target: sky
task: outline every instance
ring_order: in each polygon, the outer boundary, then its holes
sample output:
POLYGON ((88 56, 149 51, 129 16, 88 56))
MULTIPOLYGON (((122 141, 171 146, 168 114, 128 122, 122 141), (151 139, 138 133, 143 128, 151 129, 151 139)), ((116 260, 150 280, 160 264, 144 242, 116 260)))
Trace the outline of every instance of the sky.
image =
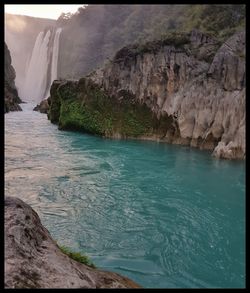
POLYGON ((12 4, 14 5, 4 5, 4 8, 6 13, 17 14, 26 15, 36 17, 45 18, 56 19, 60 16, 62 12, 66 13, 68 12, 75 13, 79 7, 83 6, 85 4, 79 5, 36 5, 38 4, 32 5, 16 5, 12 4))

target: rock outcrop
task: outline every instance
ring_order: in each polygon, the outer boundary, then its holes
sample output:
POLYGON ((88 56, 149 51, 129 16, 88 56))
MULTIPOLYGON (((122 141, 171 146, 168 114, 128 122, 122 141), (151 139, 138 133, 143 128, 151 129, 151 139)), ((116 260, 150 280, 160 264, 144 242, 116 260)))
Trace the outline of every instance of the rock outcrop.
POLYGON ((44 99, 46 100, 42 100, 41 103, 34 107, 33 111, 39 111, 41 113, 47 114, 49 109, 49 106, 48 99, 44 99))
POLYGON ((5 113, 11 111, 22 111, 22 110, 19 104, 20 103, 22 102, 18 95, 18 93, 15 84, 15 78, 16 76, 15 71, 12 65, 11 64, 11 57, 10 52, 5 42, 5 74, 4 95, 4 111, 5 113))
MULTIPOLYGON (((102 100, 100 92, 107 97, 104 101, 109 101, 113 106, 101 119, 105 119, 111 116, 109 131, 104 130, 96 132, 89 127, 87 131, 107 136, 120 137, 135 137, 143 139, 151 139, 176 144, 182 144, 203 149, 211 150, 214 156, 232 159, 245 159, 245 31, 236 33, 221 45, 214 39, 194 29, 190 34, 180 34, 171 36, 161 40, 139 45, 128 46, 118 51, 113 60, 103 68, 96 71, 78 82, 66 81, 58 82, 53 85, 51 100, 51 113, 55 104, 58 108, 52 118, 57 116, 54 122, 58 122, 61 129, 71 128, 78 123, 79 129, 86 131, 86 124, 81 113, 86 111, 86 101, 93 101, 92 93, 98 91, 98 101, 102 100), (123 108, 126 113, 127 104, 135 105, 133 109, 129 109, 129 118, 119 119, 110 114, 118 108, 123 108), (138 110, 146 106, 151 112, 146 120, 138 121, 138 110), (134 126, 140 129, 136 134, 124 132, 124 127, 118 127, 124 119, 126 125, 134 126), (77 115, 71 113, 73 108, 78 110, 77 115), (72 107, 72 100, 79 105, 72 107), (116 124, 117 119, 121 122, 116 124), (74 117, 73 122, 70 116, 74 117)), ((92 111, 87 111, 88 117, 94 114, 94 106, 92 111)), ((94 120, 97 125, 102 123, 97 121, 100 117, 96 114, 98 119, 94 120)), ((102 127, 107 127, 105 122, 102 127)))
POLYGON ((38 215, 30 206, 19 199, 14 197, 6 197, 5 202, 5 288, 139 288, 140 286, 127 278, 115 273, 103 271, 89 267, 70 258, 66 255, 62 253, 57 244, 52 238, 50 234, 47 230, 41 223, 38 215))

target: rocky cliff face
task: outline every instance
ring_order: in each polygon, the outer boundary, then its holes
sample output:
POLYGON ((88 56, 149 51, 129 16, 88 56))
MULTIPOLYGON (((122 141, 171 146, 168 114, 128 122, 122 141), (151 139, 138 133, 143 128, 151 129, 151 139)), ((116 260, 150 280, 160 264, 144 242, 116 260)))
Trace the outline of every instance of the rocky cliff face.
POLYGON ((127 46, 119 51, 111 62, 101 69, 78 81, 67 81, 55 82, 51 89, 51 108, 49 116, 52 122, 58 122, 61 129, 74 128, 111 137, 136 137, 142 139, 152 139, 177 144, 183 144, 213 151, 213 156, 234 159, 245 159, 245 32, 239 32, 235 34, 222 45, 212 38, 195 30, 188 34, 171 35, 162 40, 139 45, 127 46), (95 117, 94 122, 89 118, 95 117), (102 130, 96 132, 97 127, 102 130))
POLYGON ((15 84, 15 78, 16 76, 15 71, 12 65, 11 64, 11 58, 9 50, 5 42, 5 74, 4 95, 4 111, 5 113, 11 111, 20 111, 22 110, 20 106, 18 104, 22 102, 18 95, 18 93, 15 84))
POLYGON ((58 246, 49 233, 42 225, 36 212, 30 206, 19 199, 14 197, 7 197, 5 200, 5 288, 139 288, 139 285, 130 280, 115 273, 98 270, 75 261, 62 253, 58 246))
POLYGON ((89 77, 110 95, 119 98, 121 91, 125 90, 132 94, 142 103, 146 103, 158 117, 165 115, 172 117, 174 128, 166 129, 166 135, 160 139, 171 143, 184 144, 213 151, 214 156, 228 158, 245 158, 245 32, 239 32, 234 35, 218 48, 218 42, 200 32, 193 30, 188 39, 184 38, 182 44, 173 41, 168 44, 161 43, 149 44, 140 50, 136 47, 127 47, 118 52, 114 60, 105 68, 94 73, 89 77))

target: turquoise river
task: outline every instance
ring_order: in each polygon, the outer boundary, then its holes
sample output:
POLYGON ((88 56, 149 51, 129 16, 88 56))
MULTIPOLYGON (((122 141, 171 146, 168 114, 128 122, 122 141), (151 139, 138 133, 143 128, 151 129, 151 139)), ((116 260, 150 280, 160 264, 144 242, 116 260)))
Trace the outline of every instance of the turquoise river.
POLYGON ((5 196, 17 196, 32 206, 38 213, 44 225, 58 243, 86 253, 99 268, 117 272, 128 277, 147 288, 245 288, 245 162, 214 159, 208 152, 182 146, 177 146, 154 142, 130 140, 112 140, 75 132, 59 131, 56 125, 51 124, 46 115, 32 111, 33 104, 21 104, 23 111, 5 114, 5 196))

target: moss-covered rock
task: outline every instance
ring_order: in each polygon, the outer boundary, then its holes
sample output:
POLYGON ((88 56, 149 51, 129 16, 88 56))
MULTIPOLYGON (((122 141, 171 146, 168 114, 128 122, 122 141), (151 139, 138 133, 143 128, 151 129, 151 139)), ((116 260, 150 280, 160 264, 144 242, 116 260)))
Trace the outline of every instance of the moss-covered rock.
POLYGON ((49 107, 48 114, 48 119, 53 123, 57 123, 59 122, 60 112, 61 100, 59 96, 58 95, 57 90, 60 84, 62 83, 58 81, 54 81, 51 87, 50 92, 50 100, 48 101, 49 107))
POLYGON ((165 121, 166 117, 159 118, 147 107, 145 103, 141 104, 132 94, 124 90, 119 93, 119 97, 110 97, 98 86, 88 79, 82 78, 77 82, 67 81, 61 82, 55 81, 51 88, 51 97, 50 108, 48 116, 52 123, 57 123, 60 130, 76 130, 103 136, 108 137, 119 136, 123 138, 133 137, 150 136, 157 133, 159 136, 163 136, 166 131, 166 123, 162 123, 163 119, 165 121))

